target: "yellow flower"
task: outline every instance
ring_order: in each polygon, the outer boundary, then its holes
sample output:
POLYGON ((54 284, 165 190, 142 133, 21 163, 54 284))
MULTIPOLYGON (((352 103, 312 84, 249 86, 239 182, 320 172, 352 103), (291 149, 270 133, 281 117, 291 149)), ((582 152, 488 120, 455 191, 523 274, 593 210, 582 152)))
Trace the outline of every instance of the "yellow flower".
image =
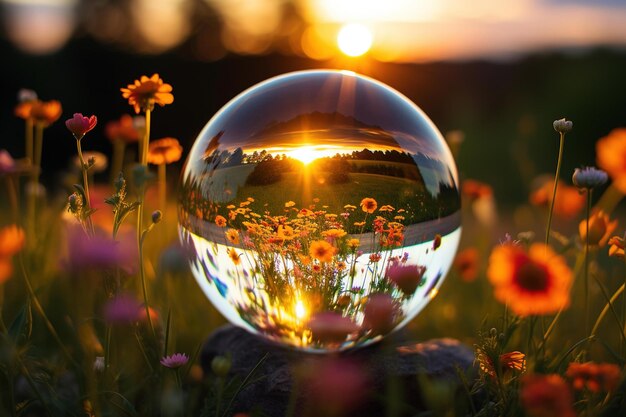
POLYGON ((287 225, 281 225, 278 227, 277 234, 278 238, 285 240, 290 240, 295 239, 296 235, 293 228, 287 225))
POLYGON ((372 198, 365 198, 361 201, 360 205, 363 211, 371 214, 372 213, 376 210, 378 206, 376 200, 372 198))
POLYGON ((149 144, 149 148, 147 158, 148 162, 155 165, 170 164, 178 161, 182 155, 182 147, 177 139, 169 137, 153 141, 149 144))
POLYGON ((320 261, 321 262, 331 262, 333 257, 335 253, 335 249, 332 245, 327 242, 323 240, 319 240, 311 243, 309 253, 311 257, 320 261))
POLYGON ((352 239, 348 239, 347 244, 350 248, 354 249, 358 248, 359 244, 360 244, 360 240, 355 238, 350 238, 352 239))
POLYGON ((225 235, 228 241, 233 244, 237 246, 240 242, 239 232, 235 229, 230 229, 226 231, 225 235))
POLYGON ((293 201, 289 201, 285 203, 285 207, 288 208, 295 206, 296 203, 293 201))
POLYGON ((322 232, 322 236, 328 237, 333 239, 337 239, 342 237, 346 235, 347 233, 342 229, 333 229, 335 228, 322 232))
POLYGON ((155 104, 162 106, 173 103, 174 99, 173 95, 171 94, 172 86, 163 82, 158 74, 153 74, 152 77, 142 76, 139 80, 135 80, 134 84, 129 84, 127 88, 121 88, 120 90, 123 94, 123 98, 128 99, 129 104, 134 107, 136 113, 153 109, 155 104))

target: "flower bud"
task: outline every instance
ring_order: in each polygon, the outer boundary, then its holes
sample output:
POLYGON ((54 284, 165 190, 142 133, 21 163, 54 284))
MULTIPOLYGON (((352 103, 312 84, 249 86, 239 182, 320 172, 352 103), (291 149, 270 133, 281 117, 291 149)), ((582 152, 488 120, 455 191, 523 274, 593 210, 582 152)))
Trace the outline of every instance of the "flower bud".
POLYGON ((582 168, 576 168, 572 177, 572 181, 575 186, 582 189, 592 189, 598 186, 605 184, 608 180, 608 175, 605 171, 597 169, 593 167, 586 167, 582 168))
POLYGON ((219 377, 226 377, 230 371, 232 363, 230 357, 224 356, 219 355, 215 356, 211 362, 211 368, 214 373, 219 377))
POLYGON ((554 130, 562 134, 568 133, 568 132, 572 130, 573 126, 573 122, 565 119, 566 118, 561 118, 563 119, 555 120, 553 123, 554 130))
POLYGON ((159 223, 162 219, 162 213, 160 210, 156 210, 152 213, 151 218, 152 216, 152 222, 155 224, 159 223))

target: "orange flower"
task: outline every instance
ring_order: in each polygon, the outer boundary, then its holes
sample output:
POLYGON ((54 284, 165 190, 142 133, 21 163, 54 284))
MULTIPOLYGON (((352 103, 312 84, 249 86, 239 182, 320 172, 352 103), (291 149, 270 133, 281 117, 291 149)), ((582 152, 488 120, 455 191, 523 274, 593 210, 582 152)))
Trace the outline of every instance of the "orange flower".
POLYGON ((174 99, 173 95, 171 94, 172 86, 163 82, 158 74, 153 74, 152 77, 142 76, 139 80, 135 80, 134 84, 129 84, 127 88, 121 88, 120 90, 123 94, 123 98, 128 99, 129 104, 134 107, 136 113, 142 111, 153 110, 155 104, 162 106, 173 103, 174 99))
POLYGON ((609 252, 608 251, 609 256, 613 256, 619 258, 624 258, 624 239, 620 237, 616 236, 614 236, 609 239, 608 244, 610 245, 609 252))
POLYGON ((11 261, 11 257, 22 249, 24 245, 24 231, 15 225, 11 225, 0 230, 0 284, 6 281, 13 273, 13 266, 11 261))
MULTIPOLYGON (((581 195, 576 187, 567 185, 560 181, 557 189, 556 200, 554 206, 554 215, 566 219, 571 219, 577 215, 585 205, 585 196, 581 195)), ((548 207, 551 201, 553 193, 553 180, 546 177, 541 183, 539 188, 530 194, 530 203, 537 206, 543 206, 548 207)))
POLYGON ((343 229, 335 229, 333 228, 322 232, 322 235, 328 238, 333 239, 341 238, 347 234, 343 229))
POLYGON ((573 362, 570 363, 566 372, 566 376, 572 380, 572 384, 575 390, 581 390, 585 388, 594 393, 603 392, 611 392, 616 388, 620 380, 620 368, 614 364, 605 363, 597 364, 590 362, 581 364, 573 362))
POLYGON ((241 261, 240 258, 240 256, 235 249, 236 248, 231 248, 229 249, 228 250, 228 255, 232 261, 235 265, 239 265, 241 261))
POLYGON ((226 231, 225 235, 228 241, 233 244, 237 246, 240 242, 239 232, 235 229, 230 229, 226 231))
POLYGON ((463 181, 461 189, 462 189, 462 194, 467 197, 472 201, 485 197, 491 196, 493 193, 492 187, 487 184, 474 180, 468 179, 463 181))
POLYGON ((133 143, 138 141, 140 136, 135 124, 132 116, 125 114, 127 115, 122 115, 118 121, 112 121, 108 123, 105 128, 105 133, 109 140, 114 141, 120 140, 126 143, 133 143))
POLYGON ((496 299, 508 305, 514 313, 521 316, 553 313, 569 305, 569 291, 572 280, 572 272, 562 257, 558 255, 547 245, 534 243, 527 252, 520 246, 510 245, 502 245, 495 248, 490 256, 487 276, 493 285, 496 299))
POLYGON ((597 141, 596 145, 597 165, 602 169, 607 172, 612 179, 616 188, 623 193, 626 193, 626 128, 619 128, 613 130, 606 136, 597 141))
POLYGON ((475 280, 479 271, 479 263, 480 257, 479 252, 476 248, 468 248, 458 253, 454 262, 454 267, 457 271, 463 281, 467 282, 471 282, 475 280))
POLYGON ((562 377, 556 374, 549 375, 528 375, 522 379, 522 385, 520 397, 523 407, 526 411, 528 417, 575 417, 575 413, 572 406, 574 398, 569 387, 562 377))
POLYGON ((363 211, 367 213, 372 213, 376 210, 378 205, 377 204, 376 200, 372 198, 365 198, 361 201, 360 205, 363 211))
MULTIPOLYGON (((600 210, 591 215, 589 221, 589 244, 593 246, 598 246, 602 247, 606 245, 610 235, 617 227, 617 220, 610 222, 608 215, 601 210, 600 210)), ((587 221, 585 218, 579 225, 579 232, 582 243, 586 241, 587 225, 587 221)))
POLYGON ((227 221, 223 216, 219 215, 215 217, 215 224, 220 227, 225 227, 227 223, 227 221))
POLYGON ((327 242, 322 240, 318 240, 311 243, 309 253, 311 257, 320 261, 321 262, 331 262, 333 257, 335 253, 335 248, 331 244, 327 242))
MULTIPOLYGON (((526 355, 518 351, 514 351, 499 355, 498 359, 500 368, 503 372, 510 371, 516 371, 522 373, 526 371, 526 355)), ((479 349, 478 358, 481 371, 493 378, 496 374, 491 358, 483 351, 479 349)))
POLYGON ((149 148, 147 158, 148 162, 155 165, 170 164, 178 161, 182 155, 182 147, 177 139, 169 137, 153 141, 149 144, 149 148))
POLYGON ((12 256, 18 252, 23 248, 25 238, 24 231, 16 225, 12 225, 0 229, 0 258, 8 257, 12 256))
POLYGON ((31 114, 34 101, 26 101, 18 103, 14 110, 14 113, 16 116, 25 120, 29 119, 33 116, 31 114))
POLYGON ((37 123, 43 124, 44 126, 48 126, 60 118, 62 111, 61 102, 54 100, 45 102, 41 101, 36 101, 32 103, 31 114, 30 114, 33 119, 37 123))

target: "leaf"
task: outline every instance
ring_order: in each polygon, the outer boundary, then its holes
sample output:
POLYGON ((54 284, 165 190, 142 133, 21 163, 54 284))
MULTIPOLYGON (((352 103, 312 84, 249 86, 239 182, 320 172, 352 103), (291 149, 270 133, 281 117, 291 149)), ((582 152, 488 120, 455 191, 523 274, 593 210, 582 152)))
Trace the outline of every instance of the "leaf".
POLYGON ((19 312, 11 324, 8 331, 9 335, 13 340, 16 345, 21 345, 30 339, 32 331, 32 311, 30 302, 23 305, 19 312))

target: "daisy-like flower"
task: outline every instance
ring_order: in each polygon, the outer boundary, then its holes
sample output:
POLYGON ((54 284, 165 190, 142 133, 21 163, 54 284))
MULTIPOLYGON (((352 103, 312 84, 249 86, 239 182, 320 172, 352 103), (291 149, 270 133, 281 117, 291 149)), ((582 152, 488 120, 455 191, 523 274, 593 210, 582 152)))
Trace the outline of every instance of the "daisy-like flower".
MULTIPOLYGON (((566 219, 573 219, 581 210, 585 204, 585 197, 581 195, 576 187, 566 185, 560 182, 557 188, 556 198, 554 202, 554 214, 559 217, 566 219)), ((539 178, 538 185, 531 194, 529 199, 532 205, 543 206, 549 207, 552 201, 553 189, 553 179, 547 176, 539 178)))
MULTIPOLYGON (((592 215, 589 219, 589 245, 602 247, 606 245, 609 239, 609 237, 617 227, 617 220, 609 221, 608 215, 601 210, 599 210, 592 215)), ((585 218, 579 225, 579 232, 582 243, 586 241, 587 233, 587 221, 585 218)))
POLYGON ((228 255, 229 257, 232 261, 234 265, 239 265, 241 261, 240 256, 237 252, 235 248, 231 248, 229 249, 228 250, 228 255))
POLYGON ((161 358, 160 363, 165 367, 172 369, 177 369, 183 366, 189 362, 189 358, 186 354, 182 353, 175 353, 175 354, 161 358))
POLYGON ((135 80, 134 84, 129 84, 127 88, 120 88, 124 99, 128 99, 129 104, 134 107, 135 112, 138 113, 141 111, 153 110, 155 104, 162 106, 173 103, 174 99, 173 95, 171 94, 172 86, 163 82, 158 74, 154 74, 149 78, 143 75, 139 80, 135 80))
POLYGON ((170 164, 178 161, 182 155, 182 147, 177 139, 169 137, 155 140, 150 143, 147 158, 148 162, 155 165, 170 164))
POLYGON ((47 126, 53 123, 59 119, 62 113, 62 107, 60 102, 55 100, 54 100, 44 102, 42 101, 37 101, 33 102, 30 112, 30 117, 34 119, 35 122, 44 125, 42 126, 47 126))
POLYGON ((240 243, 240 239, 239 232, 235 229, 230 228, 232 229, 228 229, 225 233, 225 235, 228 241, 234 245, 238 245, 240 243))
POLYGON ((108 122, 105 128, 105 133, 108 139, 114 142, 117 141, 121 141, 124 143, 134 143, 138 141, 140 137, 140 133, 136 126, 135 120, 131 115, 126 114, 121 116, 119 120, 108 122))
POLYGON ((215 219, 215 224, 219 227, 225 227, 227 223, 227 219, 220 215, 217 215, 215 219))
POLYGON ((316 259, 321 262, 331 262, 336 250, 331 244, 326 241, 322 240, 318 240, 313 242, 312 241, 309 251, 311 258, 316 259))
POLYGON ((295 202, 293 201, 289 201, 285 203, 285 208, 290 208, 294 206, 295 206, 295 202))
POLYGON ((84 135, 95 127, 97 123, 97 117, 94 115, 87 117, 83 116, 82 113, 74 113, 73 117, 65 121, 66 126, 74 136, 77 140, 81 140, 84 135))
POLYGON ((354 249, 358 248, 360 244, 360 240, 355 238, 352 238, 347 240, 347 246, 352 249, 354 249))
POLYGON ((337 239, 342 237, 346 235, 347 233, 342 229, 334 229, 334 228, 322 232, 322 235, 330 239, 337 239))
POLYGON ((547 314, 553 313, 569 305, 569 291, 573 277, 572 272, 565 262, 564 258, 558 255, 547 245, 536 243, 530 246, 528 252, 520 246, 504 245, 495 247, 490 257, 487 275, 494 287, 495 296, 500 302, 507 303, 512 311, 520 316, 547 314))
POLYGON ((579 363, 571 362, 566 372, 566 376, 572 380, 572 384, 575 390, 581 390, 585 388, 594 393, 603 392, 611 392, 617 387, 620 380, 620 369, 617 365, 608 363, 595 364, 591 362, 583 363, 579 363))
POLYGON ((360 205, 363 211, 370 214, 374 212, 377 209, 378 205, 375 199, 371 198, 367 197, 369 198, 364 198, 360 203, 360 205))
MULTIPOLYGON (((514 351, 499 355, 498 359, 500 368, 503 372, 514 371, 522 373, 526 371, 526 357, 524 353, 518 351, 514 351)), ((481 371, 493 378, 496 376, 496 371, 490 357, 481 350, 480 349, 477 355, 481 371)))

